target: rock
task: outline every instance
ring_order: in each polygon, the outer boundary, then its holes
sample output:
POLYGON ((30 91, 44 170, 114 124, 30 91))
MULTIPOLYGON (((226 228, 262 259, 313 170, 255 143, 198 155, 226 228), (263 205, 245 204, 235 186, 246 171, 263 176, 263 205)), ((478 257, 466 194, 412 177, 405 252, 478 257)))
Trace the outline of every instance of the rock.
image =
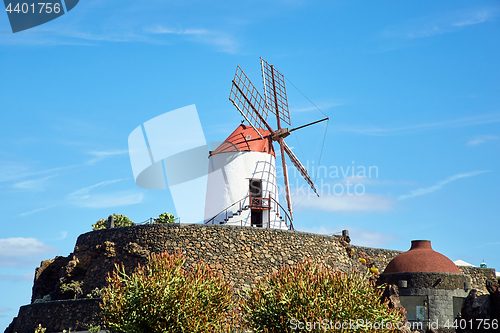
POLYGON ((458 318, 460 320, 464 320, 472 323, 472 327, 468 325, 465 329, 457 328, 457 333, 487 333, 492 331, 481 328, 476 327, 480 321, 477 319, 486 319, 491 320, 491 306, 490 295, 489 295, 475 289, 472 289, 469 293, 462 306, 461 312, 458 318))
POLYGON ((486 287, 489 293, 490 293, 491 309, 491 315, 492 319, 497 319, 500 323, 500 293, 499 282, 498 280, 496 281, 489 281, 486 283, 486 287))
POLYGON ((131 255, 135 257, 139 257, 146 258, 149 254, 149 252, 135 242, 129 242, 128 244, 124 246, 124 250, 131 255))
POLYGON ((398 286, 390 284, 392 285, 387 285, 381 297, 381 302, 383 303, 388 301, 389 303, 388 304, 389 308, 394 309, 403 308, 399 298, 399 291, 398 286))
POLYGON ((35 277, 34 284, 32 290, 32 294, 31 303, 33 303, 36 299, 40 299, 47 295, 52 293, 56 288, 56 287, 65 273, 65 268, 68 264, 70 260, 69 257, 64 257, 58 256, 51 260, 46 260, 41 263, 40 267, 37 268, 35 272, 35 277))

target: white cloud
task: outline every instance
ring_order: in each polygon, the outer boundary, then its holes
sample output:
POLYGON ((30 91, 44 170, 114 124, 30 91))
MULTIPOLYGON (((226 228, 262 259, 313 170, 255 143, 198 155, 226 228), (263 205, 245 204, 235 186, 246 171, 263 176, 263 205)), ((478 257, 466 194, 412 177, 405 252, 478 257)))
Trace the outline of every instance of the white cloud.
POLYGON ((67 231, 61 231, 60 233, 60 237, 59 237, 54 240, 62 240, 66 238, 68 233, 67 231))
POLYGON ((145 28, 145 31, 156 34, 166 34, 185 35, 206 35, 210 33, 207 29, 174 29, 166 28, 160 25, 157 25, 157 26, 149 28, 145 28))
POLYGON ((29 211, 22 213, 21 213, 17 216, 23 217, 27 216, 43 211, 53 208, 59 205, 52 205, 50 206, 39 208, 29 211))
POLYGON ((27 176, 32 175, 32 172, 29 167, 21 163, 9 161, 1 161, 0 166, 0 181, 11 181, 23 178, 27 176))
POLYGON ((488 114, 451 120, 447 121, 437 122, 390 128, 366 127, 344 126, 337 126, 336 128, 341 131, 356 133, 361 134, 378 136, 397 135, 401 135, 421 131, 432 130, 436 130, 448 128, 459 128, 500 122, 500 113, 496 113, 494 114, 488 114))
POLYGON ((473 25, 485 22, 486 21, 492 16, 491 13, 485 10, 481 10, 483 11, 472 12, 470 16, 466 17, 463 18, 456 22, 452 24, 453 26, 462 27, 470 25, 473 25))
POLYGON ((484 143, 488 141, 496 140, 500 139, 500 137, 493 135, 481 135, 473 138, 466 143, 466 146, 476 146, 480 144, 484 143))
POLYGON ((143 193, 134 193, 130 194, 126 192, 113 192, 111 193, 103 194, 92 196, 92 198, 76 203, 80 206, 91 208, 106 208, 111 207, 126 206, 141 203, 143 198, 143 193))
POLYGON ((486 22, 497 15, 497 8, 479 8, 481 9, 454 11, 456 12, 437 13, 427 16, 414 19, 400 26, 388 29, 383 33, 387 37, 400 37, 410 39, 426 38, 442 34, 460 31, 466 27, 486 22))
POLYGON ((109 151, 92 151, 88 153, 94 157, 86 163, 89 165, 92 165, 105 159, 111 156, 127 154, 129 152, 126 150, 113 150, 109 151))
POLYGON ((387 211, 393 209, 395 201, 393 199, 379 195, 372 194, 354 195, 330 195, 321 195, 320 197, 312 196, 295 197, 294 200, 298 203, 294 206, 296 210, 311 209, 324 211, 353 212, 387 211))
POLYGON ((90 193, 92 189, 99 187, 103 187, 108 185, 122 181, 127 179, 118 179, 114 180, 111 180, 102 182, 77 190, 73 192, 68 195, 68 199, 73 200, 82 200, 87 199, 90 197, 90 193))
POLYGON ((46 186, 47 186, 47 180, 57 176, 53 175, 52 176, 48 176, 43 178, 28 180, 16 183, 13 186, 13 188, 18 189, 32 191, 44 191, 46 186))
MULTIPOLYGON (((0 307, 0 312, 5 312, 11 310, 9 308, 5 307, 0 307)), ((0 276, 1 278, 1 274, 0 276)))
MULTIPOLYGON (((29 166, 22 163, 11 161, 4 161, 0 161, 0 182, 16 181, 25 178, 43 174, 52 173, 62 170, 67 169, 72 167, 62 167, 45 170, 38 171, 34 171, 32 167, 29 166)), ((55 177, 57 175, 53 175, 47 178, 55 177)))
POLYGON ((48 246, 34 238, 27 238, 18 237, 14 238, 0 239, 0 266, 16 267, 21 266, 29 266, 38 263, 40 259, 40 257, 48 253, 54 252, 54 249, 48 246))
POLYGON ((15 45, 31 45, 42 46, 65 45, 95 46, 102 42, 126 43, 134 42, 161 45, 173 42, 161 35, 168 35, 177 36, 190 42, 201 43, 213 46, 220 52, 235 53, 238 48, 238 43, 230 33, 216 30, 210 30, 202 28, 196 29, 172 29, 163 27, 162 25, 150 26, 146 28, 141 28, 146 22, 136 21, 121 27, 118 25, 112 27, 106 26, 80 27, 75 26, 73 28, 66 26, 62 29, 52 31, 24 32, 17 33, 15 37, 11 34, 0 34, 0 44, 15 45))
POLYGON ((456 174, 436 183, 436 185, 424 188, 413 190, 408 194, 399 196, 397 200, 403 200, 426 194, 432 193, 440 189, 445 185, 456 180, 463 178, 475 176, 484 173, 491 172, 489 171, 474 171, 476 172, 464 173, 456 174))
POLYGON ((220 51, 230 53, 236 53, 238 46, 238 44, 234 38, 229 34, 225 32, 201 28, 195 29, 174 29, 165 27, 161 25, 156 25, 156 26, 144 28, 144 31, 151 34, 160 35, 173 35, 182 36, 189 41, 207 44, 214 46, 220 51))
POLYGON ((349 231, 350 233, 351 243, 355 245, 368 247, 383 248, 389 247, 387 245, 397 237, 393 235, 388 235, 372 230, 365 229, 359 228, 353 228, 349 231))
POLYGON ((70 202, 80 207, 97 208, 102 208, 132 205, 142 202, 143 194, 139 192, 125 191, 117 191, 105 193, 91 194, 91 191, 96 188, 102 187, 125 180, 127 179, 118 179, 114 180, 106 181, 80 189, 69 194, 67 198, 70 202))

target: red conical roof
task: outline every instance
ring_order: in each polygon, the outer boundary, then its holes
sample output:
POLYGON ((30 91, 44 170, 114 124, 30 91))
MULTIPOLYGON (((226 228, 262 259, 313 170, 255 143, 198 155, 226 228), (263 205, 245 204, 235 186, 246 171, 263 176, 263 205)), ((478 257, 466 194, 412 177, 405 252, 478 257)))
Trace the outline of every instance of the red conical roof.
POLYGON ((461 272, 455 264, 448 258, 432 249, 430 241, 426 240, 413 240, 411 248, 409 251, 397 255, 387 266, 383 274, 392 273, 423 272, 457 273, 461 275, 461 272))
POLYGON ((216 150, 210 152, 210 156, 219 153, 241 151, 249 151, 269 153, 275 157, 272 141, 270 137, 270 132, 262 129, 258 129, 264 139, 262 139, 253 127, 241 124, 216 150))

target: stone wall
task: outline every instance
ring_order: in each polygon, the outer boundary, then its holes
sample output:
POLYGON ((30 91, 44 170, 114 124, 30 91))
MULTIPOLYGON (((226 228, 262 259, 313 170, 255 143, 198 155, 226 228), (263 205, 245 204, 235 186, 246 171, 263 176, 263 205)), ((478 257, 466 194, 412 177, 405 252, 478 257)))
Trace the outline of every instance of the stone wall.
POLYGON ((33 333, 36 327, 40 324, 45 328, 50 328, 45 332, 60 332, 71 329, 71 331, 87 329, 91 325, 95 326, 101 324, 98 315, 100 311, 99 306, 100 299, 82 299, 80 300, 75 300, 55 301, 43 303, 36 303, 29 305, 22 306, 19 311, 18 317, 14 320, 13 325, 11 323, 12 332, 23 333, 33 333))
POLYGON ((457 266, 462 273, 470 276, 471 280, 471 288, 473 289, 480 290, 486 293, 488 292, 486 288, 486 282, 491 279, 492 281, 497 280, 495 276, 495 268, 484 268, 465 266, 457 266))
MULTIPOLYGON (((33 290, 32 302, 38 299, 50 296, 51 300, 78 299, 64 302, 56 301, 37 303, 21 307, 18 318, 11 330, 5 332, 32 333, 37 325, 41 322, 47 329, 46 333, 57 332, 61 329, 84 330, 95 319, 96 301, 83 299, 96 288, 105 287, 107 273, 113 271, 115 263, 123 263, 127 272, 131 273, 138 264, 145 264, 150 253, 175 252, 180 250, 186 257, 186 267, 192 266, 199 260, 203 260, 215 271, 220 273, 233 284, 236 291, 252 286, 255 279, 276 272, 283 266, 295 265, 307 258, 345 272, 354 269, 363 270, 367 269, 359 261, 359 257, 366 258, 367 266, 374 265, 382 273, 386 266, 400 251, 353 246, 347 243, 344 238, 284 230, 221 225, 205 225, 154 224, 92 231, 79 236, 73 253, 66 257, 57 257, 43 262, 36 272, 33 290), (67 319, 69 313, 73 314, 71 319, 67 319)), ((494 270, 465 268, 464 273, 472 274, 472 287, 480 287, 489 275, 494 276, 494 270)))
POLYGON ((256 278, 278 271, 284 265, 295 265, 308 258, 345 272, 352 268, 360 266, 351 253, 335 237, 286 230, 220 225, 205 226, 200 224, 186 225, 172 224, 170 225, 147 225, 94 231, 79 236, 75 248, 73 264, 83 278, 83 294, 87 293, 96 287, 102 287, 105 283, 104 278, 116 262, 123 262, 128 270, 132 271, 139 263, 145 263, 147 255, 152 252, 156 253, 181 251, 186 257, 186 266, 192 266, 199 260, 203 260, 214 270, 233 282, 236 290, 251 286, 256 278))
POLYGON ((356 251, 360 251, 365 253, 370 259, 371 263, 373 263, 375 267, 377 267, 382 274, 384 269, 393 258, 399 254, 404 252, 402 251, 390 250, 386 249, 372 248, 360 246, 352 246, 356 251))
MULTIPOLYGON (((84 297, 96 288, 101 288, 106 285, 105 277, 114 269, 114 263, 123 263, 127 272, 132 272, 138 263, 146 264, 148 253, 181 252, 186 256, 186 267, 192 266, 199 260, 203 260, 215 271, 220 273, 233 284, 236 291, 252 286, 256 278, 276 272, 283 266, 295 265, 307 258, 345 272, 354 268, 365 269, 359 262, 355 254, 347 243, 341 241, 336 237, 284 230, 220 225, 205 225, 154 224, 92 231, 78 236, 74 252, 67 257, 59 257, 53 260, 45 261, 37 271, 33 291, 33 301, 48 295, 53 299, 84 297), (72 285, 72 290, 66 291, 72 285)), ((61 302, 55 301, 33 304, 22 307, 12 332, 23 333, 32 333, 37 325, 37 319, 47 328, 47 333, 60 331, 62 319, 68 314, 68 306, 79 307, 80 300, 61 302), (39 313, 43 313, 45 308, 49 311, 56 311, 42 322, 39 313)), ((72 309, 74 323, 70 328, 80 330, 85 329, 87 312, 72 309)))

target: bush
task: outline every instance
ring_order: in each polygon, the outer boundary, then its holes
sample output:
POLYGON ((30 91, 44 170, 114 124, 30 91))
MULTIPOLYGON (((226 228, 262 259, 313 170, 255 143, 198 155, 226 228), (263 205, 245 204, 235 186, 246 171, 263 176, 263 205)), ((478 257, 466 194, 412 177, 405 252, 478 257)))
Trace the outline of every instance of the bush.
POLYGON ((174 215, 167 212, 159 215, 158 218, 154 218, 154 223, 158 224, 159 223, 175 223, 175 219, 174 215))
MULTIPOLYGON (((129 219, 129 218, 124 215, 117 214, 113 214, 114 220, 114 227, 118 227, 132 226, 136 224, 129 219)), ((106 229, 107 227, 107 219, 99 219, 95 224, 91 224, 94 231, 97 230, 106 229)))
MULTIPOLYGON (((323 330, 329 325, 327 330, 341 331, 332 327, 335 323, 354 321, 361 319, 370 323, 390 322, 394 325, 394 329, 379 329, 378 332, 397 332, 396 324, 405 322, 404 314, 398 310, 389 309, 386 303, 379 303, 382 292, 381 288, 374 287, 369 280, 370 275, 366 273, 354 272, 345 274, 323 266, 306 261, 296 266, 284 267, 278 272, 256 282, 256 287, 246 292, 246 296, 242 302, 245 322, 256 332, 291 332, 299 328, 297 322, 302 322, 306 331, 318 332, 323 330), (311 323, 308 331, 306 324, 311 323), (313 322, 319 322, 315 328, 313 322)), ((376 332, 368 326, 359 327, 353 331, 376 332)))
POLYGON ((82 291, 81 286, 83 285, 83 281, 69 281, 71 282, 61 284, 59 287, 60 297, 63 299, 75 299, 81 295, 82 291))
POLYGON ((112 275, 108 275, 107 279, 109 286, 103 290, 101 307, 104 321, 108 329, 116 333, 127 332, 147 333, 162 332, 184 332, 188 333, 203 332, 229 332, 236 317, 235 312, 235 301, 232 297, 232 290, 229 284, 221 276, 214 273, 202 262, 198 262, 193 269, 187 270, 181 268, 185 262, 185 257, 179 253, 172 255, 164 253, 160 255, 151 254, 148 258, 149 264, 144 266, 140 265, 130 276, 126 273, 123 265, 116 265, 112 275))

